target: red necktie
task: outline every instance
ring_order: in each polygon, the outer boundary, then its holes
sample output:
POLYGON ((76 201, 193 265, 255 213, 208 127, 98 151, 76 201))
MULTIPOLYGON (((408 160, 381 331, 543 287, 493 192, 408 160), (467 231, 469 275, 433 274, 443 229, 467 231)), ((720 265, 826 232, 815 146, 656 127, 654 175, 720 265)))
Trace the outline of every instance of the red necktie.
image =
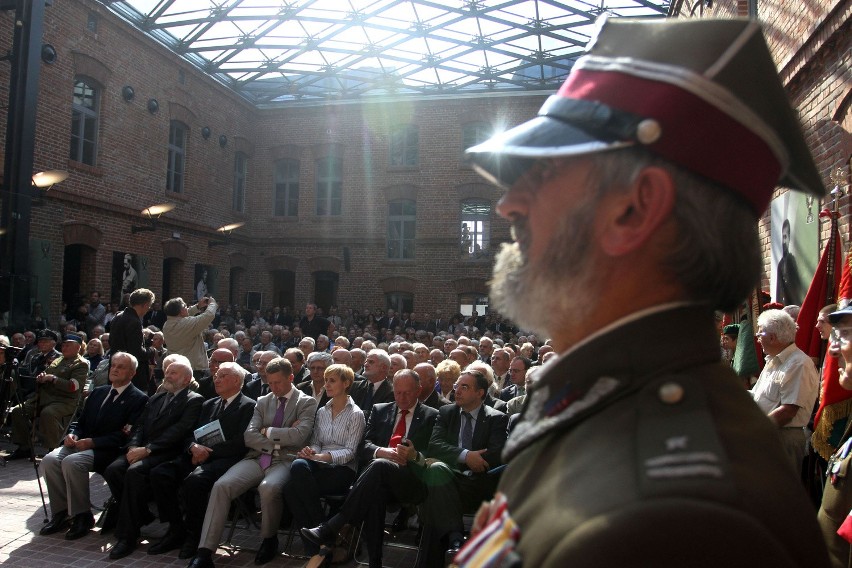
POLYGON ((406 416, 409 411, 407 410, 400 410, 400 418, 392 434, 389 445, 390 448, 395 448, 405 436, 406 430, 406 416))

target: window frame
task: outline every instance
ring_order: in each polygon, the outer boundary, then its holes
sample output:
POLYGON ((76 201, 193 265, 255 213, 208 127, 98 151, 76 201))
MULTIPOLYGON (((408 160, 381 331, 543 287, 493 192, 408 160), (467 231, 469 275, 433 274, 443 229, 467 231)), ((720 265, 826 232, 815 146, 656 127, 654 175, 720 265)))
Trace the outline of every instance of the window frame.
POLYGON ((343 160, 338 156, 330 155, 316 159, 315 202, 315 215, 322 217, 338 217, 342 215, 342 182, 343 160))
POLYGON ((168 151, 166 190, 171 193, 180 194, 184 194, 186 185, 186 162, 189 133, 189 126, 178 120, 170 120, 168 151), (176 141, 178 131, 182 135, 181 144, 176 143, 176 141), (179 163, 178 169, 178 158, 180 158, 179 163))
POLYGON ((414 124, 400 124, 392 127, 389 134, 388 159, 389 168, 410 168, 419 166, 419 127, 414 124))
POLYGON ((459 244, 461 257, 467 259, 479 259, 488 257, 490 245, 490 229, 493 206, 489 200, 478 198, 464 199, 460 204, 460 235, 459 244), (465 207, 478 206, 488 206, 488 213, 465 213, 465 207), (466 226, 471 239, 465 239, 465 230, 466 226), (480 245, 479 252, 474 248, 476 244, 480 245))
POLYGON ((72 107, 71 134, 69 152, 69 156, 72 161, 92 166, 97 164, 100 121, 100 110, 103 87, 96 81, 86 75, 75 76, 72 92, 72 107), (78 85, 85 85, 82 95, 85 101, 85 88, 91 89, 93 104, 91 108, 76 101, 78 85), (87 143, 91 148, 90 162, 86 160, 86 151, 87 143))
POLYGON ((386 259, 391 260, 414 260, 416 252, 416 201, 409 199, 397 199, 389 202, 388 207, 386 241, 386 259), (410 231, 410 236, 406 236, 409 222, 411 224, 410 231), (392 254, 392 247, 395 243, 397 253, 392 254), (407 206, 413 207, 411 212, 404 211, 407 206), (392 212, 395 207, 402 209, 397 213, 392 212))
POLYGON ((298 217, 298 211, 300 188, 300 161, 292 158, 282 158, 273 162, 273 216, 278 217, 298 217), (283 178, 279 176, 279 166, 282 165, 287 169, 283 178), (279 214, 279 206, 281 206, 281 211, 279 214), (278 186, 284 185, 283 189, 278 186))

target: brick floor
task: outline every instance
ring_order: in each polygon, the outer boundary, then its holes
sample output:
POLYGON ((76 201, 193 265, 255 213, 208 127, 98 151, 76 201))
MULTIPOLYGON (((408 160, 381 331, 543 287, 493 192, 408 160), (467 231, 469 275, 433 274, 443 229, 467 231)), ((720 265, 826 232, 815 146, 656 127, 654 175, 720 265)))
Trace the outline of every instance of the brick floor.
MULTIPOLYGON (((74 541, 66 541, 62 532, 48 536, 37 535, 45 519, 33 464, 25 460, 15 460, 0 469, 0 565, 37 568, 68 567, 98 567, 102 566, 135 567, 166 566, 185 567, 189 561, 177 559, 177 551, 165 555, 151 556, 146 554, 150 541, 163 535, 167 526, 156 522, 143 528, 143 541, 132 555, 117 561, 109 560, 108 553, 115 540, 113 533, 102 535, 96 527, 89 536, 74 541)), ((237 528, 230 547, 220 547, 214 559, 216 567, 242 567, 255 566, 253 561, 260 539, 257 529, 237 528)), ((415 553, 386 548, 384 566, 403 568, 414 566, 415 553)), ((91 500, 94 505, 101 506, 109 496, 109 491, 101 476, 93 475, 91 479, 91 500)), ((307 560, 283 553, 265 566, 274 567, 303 567, 307 560)), ((302 548, 297 537, 292 544, 292 554, 299 554, 302 548)), ((0 449, 4 454, 15 447, 0 441, 0 449)), ((286 533, 282 532, 278 535, 282 551, 286 540, 286 533)), ((410 531, 404 534, 410 543, 414 533, 410 531)), ((340 566, 351 567, 358 565, 352 561, 340 566)))

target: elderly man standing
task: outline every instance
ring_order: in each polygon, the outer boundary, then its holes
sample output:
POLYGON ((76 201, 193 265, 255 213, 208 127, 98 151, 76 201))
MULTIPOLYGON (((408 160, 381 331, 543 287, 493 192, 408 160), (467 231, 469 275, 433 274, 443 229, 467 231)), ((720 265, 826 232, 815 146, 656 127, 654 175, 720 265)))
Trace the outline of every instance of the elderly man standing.
POLYGON ((257 565, 269 562, 278 552, 277 534, 283 509, 283 486, 289 476, 293 455, 305 446, 312 433, 317 406, 314 398, 293 387, 292 367, 287 359, 277 358, 268 364, 266 370, 270 393, 258 399, 253 416, 245 433, 245 442, 249 449, 248 455, 225 473, 213 486, 201 532, 199 547, 189 566, 193 568, 213 568, 212 555, 220 541, 232 500, 253 487, 257 487, 260 498, 262 514, 261 534, 263 540, 254 560, 257 565))
MULTIPOLYGON (((30 423, 28 419, 34 416, 38 422, 38 427, 45 446, 50 449, 57 447, 62 440, 66 426, 73 416, 83 391, 89 369, 87 361, 79 355, 82 337, 70 333, 61 344, 62 357, 54 359, 36 378, 37 389, 25 402, 11 409, 12 433, 12 442, 18 444, 17 449, 6 457, 11 460, 32 456, 30 423)), ((56 333, 49 330, 42 330, 42 336, 42 340, 55 343, 56 333)))
POLYGON ((208 362, 206 350, 203 339, 203 332, 208 329, 216 314, 217 305, 213 297, 206 297, 199 300, 196 305, 188 307, 181 297, 168 300, 163 308, 167 316, 167 320, 163 327, 163 331, 169 351, 186 356, 190 361, 194 375, 198 378, 203 377, 208 368, 208 362))
POLYGON ((133 430, 125 455, 118 458, 105 469, 104 477, 117 503, 113 506, 118 508, 118 517, 116 529, 117 542, 108 555, 113 560, 125 557, 135 550, 141 527, 151 522, 153 518, 148 508, 150 488, 149 475, 154 467, 175 458, 183 451, 185 438, 190 435, 200 413, 204 398, 188 388, 193 376, 188 359, 178 355, 169 355, 174 361, 166 367, 162 391, 153 396, 133 430))
POLYGON ((111 384, 94 389, 87 398, 80 419, 71 425, 62 445, 51 452, 42 460, 41 467, 47 486, 52 516, 51 521, 40 530, 40 535, 48 535, 60 531, 70 519, 72 526, 66 533, 65 539, 72 540, 85 536, 94 525, 94 519, 90 508, 89 471, 101 472, 120 455, 120 450, 129 436, 130 426, 136 422, 148 401, 147 395, 131 384, 138 363, 132 355, 121 352, 114 355, 109 374, 111 384))
POLYGON ((538 568, 569 566, 825 566, 828 558, 804 490, 790 469, 775 426, 744 393, 730 366, 721 361, 713 311, 734 309, 758 283, 762 263, 756 225, 778 184, 820 197, 826 192, 756 21, 699 19, 605 20, 557 94, 549 98, 535 118, 468 150, 473 167, 506 190, 496 211, 512 223, 514 242, 503 246, 496 259, 490 293, 491 306, 523 328, 551 338, 559 357, 544 368, 528 393, 527 405, 502 454, 508 464, 495 502, 479 517, 489 527, 455 559, 461 566, 484 565, 498 550, 507 566, 514 559, 538 568), (658 330, 671 330, 664 350, 658 347, 658 330))
POLYGON ((808 423, 819 391, 818 373, 811 358, 795 345, 796 323, 788 314, 780 310, 767 310, 760 314, 756 336, 766 356, 766 364, 751 392, 755 401, 763 412, 779 427, 783 446, 797 474, 800 470, 802 460, 807 452, 807 434, 804 430, 808 423))
POLYGON ((140 288, 131 293, 129 299, 129 305, 110 322, 109 348, 111 353, 122 351, 132 354, 139 361, 133 381, 136 387, 149 394, 153 394, 157 386, 150 379, 150 372, 148 352, 144 344, 142 328, 142 318, 148 311, 155 300, 155 294, 148 289, 140 288))

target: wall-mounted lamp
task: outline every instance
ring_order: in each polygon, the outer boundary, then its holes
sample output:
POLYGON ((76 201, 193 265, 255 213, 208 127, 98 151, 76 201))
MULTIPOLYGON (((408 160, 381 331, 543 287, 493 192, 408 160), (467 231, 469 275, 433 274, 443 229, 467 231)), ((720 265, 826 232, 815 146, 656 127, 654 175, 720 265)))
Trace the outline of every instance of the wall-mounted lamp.
POLYGON ((201 132, 202 137, 206 140, 210 138, 211 134, 211 130, 209 126, 204 126, 206 127, 202 127, 201 132))
POLYGON ((216 231, 220 233, 224 236, 224 240, 211 240, 208 242, 208 246, 211 247, 229 244, 230 240, 230 236, 234 230, 238 229, 245 225, 245 222, 238 222, 226 225, 225 225, 216 229, 216 231))
POLYGON ((148 100, 147 104, 147 108, 151 114, 158 112, 159 108, 159 104, 157 100, 154 98, 152 98, 148 100))
POLYGON ((127 85, 122 88, 121 94, 123 99, 127 102, 130 102, 135 96, 135 91, 132 86, 127 85))
POLYGON ((172 203, 165 203, 163 204, 155 205, 142 210, 141 215, 151 222, 149 225, 139 226, 132 226, 130 231, 134 234, 138 232, 151 231, 155 230, 157 227, 157 221, 162 215, 174 209, 176 205, 172 203))
POLYGON ((228 140, 226 135, 223 134, 219 136, 219 146, 223 148, 227 146, 228 140))
POLYGON ((32 185, 40 189, 44 189, 46 191, 50 190, 52 186, 63 181, 68 178, 69 174, 67 171, 61 170, 47 170, 49 171, 39 172, 32 176, 32 185))

